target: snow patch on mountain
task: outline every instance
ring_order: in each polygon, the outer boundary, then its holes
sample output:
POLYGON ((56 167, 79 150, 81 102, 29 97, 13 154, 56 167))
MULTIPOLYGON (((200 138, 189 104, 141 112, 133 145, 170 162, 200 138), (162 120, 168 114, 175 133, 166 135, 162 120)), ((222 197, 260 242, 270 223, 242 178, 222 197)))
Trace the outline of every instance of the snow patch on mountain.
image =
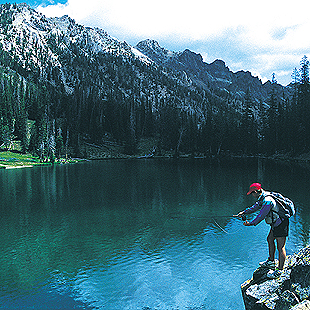
MULTIPOLYGON (((34 46, 47 50, 47 52, 54 61, 58 58, 49 46, 50 41, 54 40, 58 47, 63 50, 70 47, 70 43, 77 44, 84 53, 88 55, 101 52, 108 53, 112 53, 117 56, 133 57, 137 57, 143 62, 149 64, 152 62, 149 58, 125 42, 121 42, 117 39, 113 38, 104 30, 97 28, 92 28, 77 24, 73 19, 66 15, 60 17, 48 18, 32 9, 26 4, 19 4, 15 6, 11 5, 9 11, 13 11, 12 18, 12 23, 9 27, 10 38, 9 42, 6 35, 0 32, 0 41, 5 51, 10 51, 16 48, 18 56, 22 62, 25 62, 25 54, 29 53, 34 46), (20 40, 25 40, 23 51, 18 50, 20 45, 20 40)), ((39 61, 32 58, 35 63, 39 63, 39 61)), ((60 67, 59 63, 53 64, 60 67)))
POLYGON ((142 61, 147 64, 155 63, 151 60, 151 59, 142 53, 137 49, 135 47, 131 47, 131 49, 134 55, 142 61))

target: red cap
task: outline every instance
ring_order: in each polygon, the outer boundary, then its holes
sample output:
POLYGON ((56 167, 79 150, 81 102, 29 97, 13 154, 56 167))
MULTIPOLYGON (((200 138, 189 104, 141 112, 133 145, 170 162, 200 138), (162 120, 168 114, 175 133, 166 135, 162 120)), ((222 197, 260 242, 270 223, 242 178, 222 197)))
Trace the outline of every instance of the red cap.
POLYGON ((255 183, 251 184, 248 192, 247 195, 249 195, 254 191, 256 191, 262 189, 261 184, 259 183, 255 183))

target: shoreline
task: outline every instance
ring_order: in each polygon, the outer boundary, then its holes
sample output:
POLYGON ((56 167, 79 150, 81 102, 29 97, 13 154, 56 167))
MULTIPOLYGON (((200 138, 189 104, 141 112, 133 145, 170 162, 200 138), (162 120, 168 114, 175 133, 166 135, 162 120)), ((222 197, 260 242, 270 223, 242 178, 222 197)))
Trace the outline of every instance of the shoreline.
POLYGON ((13 169, 28 168, 32 168, 38 166, 49 166, 63 164, 68 164, 75 163, 88 160, 87 159, 73 158, 69 158, 67 159, 63 158, 57 159, 53 162, 47 161, 43 162, 37 157, 30 154, 23 154, 19 152, 12 150, 14 151, 3 150, 5 151, 0 151, 0 169, 13 169))
POLYGON ((310 153, 303 154, 296 156, 290 156, 290 154, 275 154, 271 156, 259 155, 248 156, 235 154, 224 154, 209 156, 201 154, 194 155, 192 154, 181 154, 177 157, 171 152, 167 152, 163 155, 159 155, 145 152, 144 154, 127 155, 119 152, 102 152, 95 154, 98 156, 90 156, 87 158, 64 158, 64 157, 57 159, 53 162, 47 161, 42 162, 39 158, 29 154, 22 154, 18 152, 5 150, 6 151, 0 151, 0 169, 8 169, 31 168, 37 166, 49 166, 65 164, 70 164, 88 161, 97 160, 160 160, 158 159, 167 160, 210 160, 233 159, 253 159, 272 160, 285 163, 305 165, 310 167, 310 153))

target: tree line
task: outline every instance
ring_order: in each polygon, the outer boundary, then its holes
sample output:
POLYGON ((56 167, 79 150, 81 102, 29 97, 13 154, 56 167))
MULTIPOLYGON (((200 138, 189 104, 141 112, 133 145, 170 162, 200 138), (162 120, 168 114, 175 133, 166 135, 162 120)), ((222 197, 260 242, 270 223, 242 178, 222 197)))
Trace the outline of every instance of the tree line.
MULTIPOLYGON (((292 76, 293 80, 289 87, 289 94, 279 92, 275 76, 272 77, 271 89, 266 102, 257 102, 249 89, 241 100, 229 94, 222 97, 202 88, 183 81, 181 73, 153 65, 144 64, 137 59, 105 53, 98 53, 87 57, 73 46, 74 54, 61 54, 62 62, 66 63, 71 72, 64 72, 47 64, 44 73, 44 80, 37 67, 33 74, 28 69, 27 73, 19 62, 6 52, 0 49, 0 147, 9 148, 13 140, 20 140, 22 152, 31 152, 41 157, 51 159, 65 155, 87 157, 82 148, 84 141, 100 145, 109 141, 122 145, 126 154, 135 154, 140 139, 153 138, 158 152, 169 151, 177 156, 181 153, 198 154, 209 156, 224 154, 254 155, 261 154, 270 155, 281 152, 294 155, 309 152, 310 145, 309 100, 310 93, 309 76, 309 62, 306 56, 302 58, 299 69, 295 69, 292 76), (65 89, 63 79, 65 73, 67 78, 66 85, 71 91, 65 89)), ((56 49, 57 45, 51 40, 50 44, 56 49)))

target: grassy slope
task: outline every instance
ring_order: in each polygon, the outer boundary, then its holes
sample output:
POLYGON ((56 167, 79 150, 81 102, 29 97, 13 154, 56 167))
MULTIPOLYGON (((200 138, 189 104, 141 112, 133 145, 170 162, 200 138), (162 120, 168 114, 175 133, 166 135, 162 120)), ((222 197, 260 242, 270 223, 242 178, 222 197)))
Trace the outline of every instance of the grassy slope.
POLYGON ((4 168, 13 167, 11 168, 17 167, 21 167, 37 165, 41 164, 38 158, 33 156, 30 154, 21 154, 17 152, 6 151, 2 151, 1 153, 0 151, 0 168, 4 168))

